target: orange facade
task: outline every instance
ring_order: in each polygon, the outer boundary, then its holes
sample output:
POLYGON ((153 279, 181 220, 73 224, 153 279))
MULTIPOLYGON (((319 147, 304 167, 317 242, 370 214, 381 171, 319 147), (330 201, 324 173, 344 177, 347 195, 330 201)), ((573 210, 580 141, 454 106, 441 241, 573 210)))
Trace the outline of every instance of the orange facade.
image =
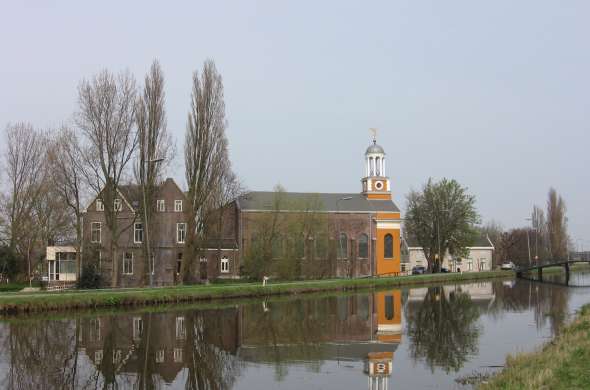
POLYGON ((401 258, 400 243, 400 232, 399 228, 379 228, 379 225, 376 232, 376 274, 379 276, 390 276, 399 274, 401 270, 400 263, 401 258), (393 255, 390 259, 385 257, 385 238, 389 233, 393 238, 393 255))
POLYGON ((366 195, 368 199, 383 200, 391 200, 392 198, 391 193, 369 193, 366 195))

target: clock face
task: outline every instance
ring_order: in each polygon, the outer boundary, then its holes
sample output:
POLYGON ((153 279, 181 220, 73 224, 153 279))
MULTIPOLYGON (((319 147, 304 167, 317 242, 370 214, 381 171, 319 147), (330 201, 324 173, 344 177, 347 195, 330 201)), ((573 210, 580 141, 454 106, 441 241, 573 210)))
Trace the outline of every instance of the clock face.
POLYGON ((381 181, 376 181, 375 184, 375 188, 378 190, 382 190, 383 188, 383 182, 381 181))

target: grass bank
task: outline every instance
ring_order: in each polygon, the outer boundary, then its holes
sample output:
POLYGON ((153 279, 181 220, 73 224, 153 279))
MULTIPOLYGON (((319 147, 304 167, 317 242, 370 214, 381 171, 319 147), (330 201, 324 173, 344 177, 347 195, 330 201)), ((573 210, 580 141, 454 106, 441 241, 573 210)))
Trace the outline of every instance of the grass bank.
POLYGON ((590 389, 590 305, 585 305, 573 322, 565 328, 559 336, 536 352, 509 356, 507 360, 506 368, 486 383, 480 385, 478 389, 590 389))
POLYGON ((172 304, 223 299, 234 299, 292 294, 300 294, 327 291, 339 291, 358 290, 377 287, 395 287, 454 282, 495 278, 513 278, 513 272, 491 271, 477 273, 420 275, 379 278, 317 280, 313 281, 277 282, 264 286, 259 283, 236 283, 232 284, 177 286, 155 288, 104 290, 84 290, 57 292, 11 293, 0 294, 0 314, 7 315, 23 313, 90 308, 124 307, 148 305, 172 304))

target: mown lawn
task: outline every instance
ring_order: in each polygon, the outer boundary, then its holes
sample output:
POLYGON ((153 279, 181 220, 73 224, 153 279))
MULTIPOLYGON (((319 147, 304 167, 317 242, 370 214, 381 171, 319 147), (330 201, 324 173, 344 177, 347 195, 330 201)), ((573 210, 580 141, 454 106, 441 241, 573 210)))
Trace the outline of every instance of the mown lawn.
POLYGON ((479 389, 590 389, 590 305, 586 305, 571 324, 565 328, 559 336, 540 350, 536 352, 507 357, 507 367, 488 382, 480 385, 479 389))
POLYGON ((31 312, 87 308, 150 305, 169 303, 185 303, 195 301, 219 299, 257 297, 286 294, 297 294, 324 291, 341 291, 386 286, 395 287, 409 285, 416 285, 485 279, 496 277, 514 277, 512 272, 491 271, 487 272, 456 274, 458 273, 376 278, 316 280, 311 281, 273 282, 266 286, 259 283, 244 283, 178 286, 155 288, 148 288, 88 290, 75 290, 59 292, 7 293, 0 294, 0 314, 14 314, 22 312, 31 312))

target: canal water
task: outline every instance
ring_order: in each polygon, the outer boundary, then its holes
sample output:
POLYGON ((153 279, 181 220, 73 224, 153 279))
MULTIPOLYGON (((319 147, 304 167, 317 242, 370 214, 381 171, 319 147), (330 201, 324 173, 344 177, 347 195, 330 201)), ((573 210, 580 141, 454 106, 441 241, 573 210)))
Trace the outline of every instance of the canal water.
MULTIPOLYGON (((0 388, 13 389, 247 389, 438 389, 469 388, 456 380, 470 375, 493 372, 503 366, 507 354, 533 350, 559 332, 581 305, 590 302, 590 288, 571 287, 518 280, 480 282, 407 289, 386 289, 367 293, 294 297, 223 304, 219 307, 170 307, 153 310, 67 314, 59 317, 12 317, 0 321, 0 388)), ((590 286, 590 273, 573 273, 569 284, 590 286)), ((545 277, 552 282, 561 282, 561 276, 545 277)))

